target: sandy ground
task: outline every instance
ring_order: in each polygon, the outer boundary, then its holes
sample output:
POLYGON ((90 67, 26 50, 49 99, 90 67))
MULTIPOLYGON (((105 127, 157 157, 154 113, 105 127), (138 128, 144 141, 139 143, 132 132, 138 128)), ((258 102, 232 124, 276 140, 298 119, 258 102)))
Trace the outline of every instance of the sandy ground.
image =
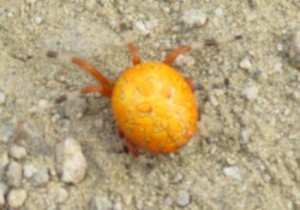
POLYGON ((300 71, 290 65, 284 52, 289 35, 300 28, 300 1, 250 0, 246 1, 214 0, 169 1, 99 0, 46 1, 30 0, 0 0, 0 91, 1 95, 0 114, 0 157, 16 145, 26 149, 26 155, 19 159, 10 154, 0 177, 5 200, 1 208, 10 209, 20 200, 19 209, 35 210, 50 209, 141 209, 145 210, 164 209, 253 209, 292 210, 300 209, 300 71), (186 147, 172 155, 154 155, 144 152, 139 158, 135 158, 123 151, 124 141, 118 137, 109 101, 105 98, 93 95, 79 95, 80 89, 87 84, 96 84, 92 78, 70 62, 71 56, 75 55, 83 58, 96 66, 111 79, 116 79, 119 73, 131 64, 126 45, 129 41, 134 43, 144 61, 162 60, 167 53, 183 44, 191 45, 193 50, 181 56, 174 66, 184 74, 192 78, 195 85, 204 87, 195 91, 209 136, 205 138, 198 131, 186 147), (55 156, 56 146, 70 135, 79 142, 88 165, 85 178, 77 184, 66 184, 60 180, 55 156), (37 187, 30 180, 30 174, 22 174, 21 184, 10 184, 6 169, 13 162, 17 162, 21 167, 43 165, 47 167, 48 178, 37 187), (26 191, 26 199, 8 201, 8 193, 17 187, 26 191), (206 23, 183 18, 185 14, 190 14, 193 10, 202 11, 201 18, 207 18, 206 23), (204 40, 214 38, 220 43, 216 46, 204 46, 204 40), (45 55, 48 50, 59 51, 58 59, 51 59, 45 55), (52 194, 55 187, 62 189, 64 193, 52 194), (242 35, 242 40, 229 41, 237 35, 242 35))

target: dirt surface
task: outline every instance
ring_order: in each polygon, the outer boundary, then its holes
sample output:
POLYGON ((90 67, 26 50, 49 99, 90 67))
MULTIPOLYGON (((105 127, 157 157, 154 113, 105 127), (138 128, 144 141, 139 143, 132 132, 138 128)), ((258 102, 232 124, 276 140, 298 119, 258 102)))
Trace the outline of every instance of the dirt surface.
POLYGON ((290 65, 285 50, 289 36, 300 28, 300 5, 298 0, 283 1, 261 0, 236 1, 224 0, 159 1, 91 0, 54 1, 22 0, 0 0, 0 7, 0 209, 59 209, 64 210, 79 209, 141 209, 145 210, 164 209, 250 209, 295 210, 300 208, 300 71, 290 65), (71 57, 76 56, 86 59, 113 80, 127 67, 132 64, 126 45, 130 42, 135 45, 144 61, 162 60, 169 51, 185 44, 192 46, 192 50, 179 57, 174 66, 187 76, 191 77, 197 88, 195 92, 208 134, 206 138, 200 133, 201 121, 198 131, 186 147, 172 155, 154 155, 144 152, 138 159, 124 152, 124 141, 118 136, 111 109, 109 99, 95 95, 80 95, 80 89, 86 85, 96 83, 89 75, 71 63, 71 57), (80 143, 87 165, 87 169, 84 179, 75 184, 68 184, 61 180, 61 174, 57 169, 56 146, 70 136, 80 143), (58 57, 54 59, 45 56, 48 50, 59 52, 58 57), (213 38, 219 43, 213 46, 205 46, 205 40, 213 38), (25 149, 26 154, 11 152, 15 146, 25 149), (13 168, 19 169, 21 165, 21 177, 16 177, 13 168), (40 166, 46 166, 46 173, 38 172, 40 166), (193 20, 193 14, 202 19, 193 20), (234 40, 235 36, 242 36, 242 39, 234 40), (29 164, 38 170, 30 170, 29 164), (13 190, 22 189, 21 193, 13 190), (1 195, 4 199, 1 205, 1 195), (22 194, 16 198, 12 196, 22 194))

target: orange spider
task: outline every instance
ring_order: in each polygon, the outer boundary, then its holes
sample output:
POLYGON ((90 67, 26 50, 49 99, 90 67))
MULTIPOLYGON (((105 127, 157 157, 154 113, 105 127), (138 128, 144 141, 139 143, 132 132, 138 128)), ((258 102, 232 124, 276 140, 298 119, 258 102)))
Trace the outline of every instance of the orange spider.
POLYGON ((170 66, 174 61, 178 55, 191 49, 189 46, 182 46, 167 56, 163 62, 151 62, 141 63, 137 50, 129 43, 128 47, 132 57, 133 66, 128 68, 122 72, 116 82, 112 82, 103 76, 95 67, 78 58, 73 58, 72 62, 80 66, 93 76, 101 85, 99 86, 88 86, 82 89, 82 93, 98 92, 102 95, 111 99, 113 112, 121 134, 126 137, 126 145, 129 151, 135 156, 139 155, 137 147, 147 150, 154 153, 160 153, 165 154, 174 152, 186 144, 195 132, 198 119, 198 112, 196 100, 190 79, 183 76, 170 66))

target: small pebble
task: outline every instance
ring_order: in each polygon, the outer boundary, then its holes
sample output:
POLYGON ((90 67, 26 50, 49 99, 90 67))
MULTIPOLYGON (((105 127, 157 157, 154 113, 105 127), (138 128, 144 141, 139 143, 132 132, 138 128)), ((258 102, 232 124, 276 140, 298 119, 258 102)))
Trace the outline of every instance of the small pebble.
POLYGON ((176 204, 181 207, 183 207, 187 206, 190 202, 190 194, 186 191, 181 190, 179 191, 178 192, 176 200, 176 204))
POLYGON ((10 148, 9 155, 14 158, 18 160, 19 160, 23 158, 27 155, 27 153, 24 147, 20 146, 14 144, 14 146, 13 144, 10 148))
POLYGON ((38 17, 35 17, 35 23, 38 25, 42 23, 42 18, 40 16, 36 16, 38 17))
POLYGON ((223 9, 221 8, 217 8, 214 12, 216 17, 220 17, 223 16, 223 9))
POLYGON ((57 165, 58 170, 61 175, 61 179, 63 182, 76 184, 83 180, 84 177, 87 169, 87 164, 80 145, 76 140, 70 137, 58 144, 56 149, 57 165))
POLYGON ((66 102, 65 108, 65 112, 66 116, 76 118, 79 116, 83 116, 83 114, 87 109, 88 106, 85 98, 79 98, 79 96, 73 96, 75 97, 70 97, 66 102))
POLYGON ((39 165, 41 166, 37 167, 37 171, 32 178, 32 179, 34 186, 43 186, 47 184, 49 180, 49 176, 48 169, 45 165, 39 165))
POLYGON ((24 176, 27 178, 31 178, 35 173, 36 175, 37 169, 33 164, 32 164, 27 164, 23 166, 23 170, 24 176))
POLYGON ((295 92, 292 93, 292 98, 297 102, 299 102, 300 100, 300 92, 295 91, 295 92))
POLYGON ((45 99, 40 99, 38 102, 38 107, 41 109, 46 109, 48 106, 48 101, 45 99))
POLYGON ((95 0, 86 0, 85 3, 85 7, 88 11, 92 12, 95 11, 98 5, 97 6, 97 1, 95 0))
POLYGON ((143 35, 147 35, 151 33, 158 24, 158 21, 156 19, 152 19, 154 20, 144 21, 139 20, 135 22, 135 26, 143 35))
POLYGON ((282 65, 283 67, 282 63, 276 63, 274 66, 274 70, 279 73, 282 73, 282 65))
POLYGON ((0 209, 2 209, 5 203, 5 195, 8 189, 7 185, 3 182, 0 181, 0 209))
POLYGON ((249 59, 250 58, 245 57, 247 58, 242 59, 239 64, 239 67, 246 70, 250 70, 252 67, 252 65, 249 59))
POLYGON ((116 201, 115 203, 114 201, 113 208, 115 210, 123 210, 124 208, 121 202, 122 201, 116 201))
POLYGON ((282 43, 278 43, 280 44, 277 44, 277 49, 280 53, 281 52, 284 50, 284 45, 282 43))
POLYGON ((202 26, 207 22, 207 16, 202 10, 198 9, 192 9, 184 12, 181 18, 184 24, 189 27, 202 26))
POLYGON ((8 167, 7 174, 8 181, 9 185, 15 187, 19 187, 21 186, 22 176, 22 167, 18 162, 12 161, 9 165, 8 167))
POLYGON ((289 50, 288 52, 290 64, 299 70, 300 70, 300 30, 296 32, 291 36, 291 37, 289 45, 289 50))
POLYGON ((26 200, 27 196, 27 191, 23 189, 14 189, 9 192, 7 197, 7 201, 10 206, 14 208, 18 208, 22 206, 26 200))
POLYGON ((245 129, 241 131, 240 136, 240 142, 243 144, 245 144, 249 142, 251 133, 251 129, 245 129))
POLYGON ((90 205, 90 210, 111 210, 112 208, 112 203, 105 197, 96 196, 91 200, 90 205))
POLYGON ((141 210, 145 209, 144 208, 144 205, 142 200, 138 198, 139 199, 135 199, 135 205, 136 209, 141 210))
POLYGON ((58 203, 64 203, 67 199, 69 195, 68 191, 65 188, 61 187, 54 187, 49 190, 49 197, 53 202, 58 203))
POLYGON ((5 93, 0 90, 0 105, 4 104, 5 103, 6 95, 4 94, 5 93))
POLYGON ((173 201, 171 197, 169 196, 167 196, 164 201, 164 204, 168 206, 171 206, 173 203, 173 201))
POLYGON ((232 177, 232 178, 240 180, 241 178, 240 173, 240 169, 238 167, 234 166, 230 167, 227 167, 223 168, 223 173, 228 176, 232 177))
POLYGON ((195 60, 192 56, 186 55, 179 55, 177 59, 175 60, 175 64, 183 68, 192 66, 194 65, 196 61, 195 60))
POLYGON ((257 97, 258 92, 258 88, 254 86, 252 87, 248 87, 242 90, 241 94, 248 100, 251 101, 255 100, 257 97))
POLYGON ((211 95, 209 96, 209 100, 212 105, 212 106, 217 107, 218 105, 218 101, 215 96, 211 95))
POLYGON ((256 80, 260 80, 258 79, 262 78, 263 74, 261 70, 258 69, 250 72, 249 71, 249 76, 254 79, 256 80))
POLYGON ((11 123, 4 123, 6 124, 2 124, 0 128, 0 143, 1 141, 5 143, 6 143, 11 140, 11 138, 13 135, 13 127, 11 123))

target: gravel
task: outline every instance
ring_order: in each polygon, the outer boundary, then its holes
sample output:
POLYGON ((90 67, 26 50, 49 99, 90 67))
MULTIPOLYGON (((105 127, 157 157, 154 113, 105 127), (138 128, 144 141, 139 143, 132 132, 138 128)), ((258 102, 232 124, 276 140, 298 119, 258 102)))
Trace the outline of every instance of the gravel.
POLYGON ((230 166, 232 167, 224 167, 223 169, 223 173, 228 176, 234 179, 240 180, 241 178, 240 170, 239 168, 235 166, 230 166))
POLYGON ((190 202, 190 194, 186 191, 181 190, 179 191, 178 191, 176 200, 176 204, 181 207, 183 207, 187 206, 190 202))
MULTIPOLYGON (((36 169, 36 174, 35 172, 32 178, 32 181, 34 185, 34 186, 38 186, 39 187, 43 186, 47 184, 49 180, 49 174, 47 166, 43 165, 39 165, 36 169)), ((32 172, 31 171, 29 175, 31 175, 32 172)))
POLYGON ((23 169, 24 177, 29 178, 31 178, 35 173, 36 175, 37 169, 34 165, 35 164, 30 163, 29 164, 25 164, 23 167, 23 169))
POLYGON ((0 144, 1 142, 1 141, 5 143, 9 142, 10 141, 12 136, 13 136, 13 125, 10 123, 3 123, 0 128, 0 144))
POLYGON ((247 100, 252 101, 256 99, 258 94, 258 87, 254 86, 250 87, 248 87, 243 89, 241 93, 247 100))
POLYGON ((112 204, 107 198, 99 196, 96 196, 91 200, 90 205, 90 210, 111 210, 113 206, 112 204))
POLYGON ((14 146, 13 144, 10 148, 9 155, 17 160, 23 159, 27 154, 26 149, 24 147, 20 146, 14 144, 14 146))
POLYGON ((13 161, 9 164, 8 168, 6 176, 7 175, 9 185, 15 187, 19 187, 21 186, 22 176, 22 165, 17 162, 13 161))
POLYGON ((243 129, 240 134, 240 141, 243 145, 244 144, 248 143, 251 137, 251 135, 252 129, 243 129))
POLYGON ((23 189, 14 189, 10 190, 7 197, 7 201, 9 205, 10 206, 14 208, 18 208, 22 206, 27 198, 27 191, 23 189))
POLYGON ((192 10, 188 10, 184 11, 184 12, 181 18, 184 24, 189 27, 191 28, 193 27, 202 26, 206 23, 208 18, 206 14, 200 9, 190 9, 192 10))
POLYGON ((58 187, 54 187, 50 189, 48 193, 49 197, 54 203, 58 203, 59 204, 64 203, 67 199, 69 195, 68 191, 64 188, 59 186, 58 187))
POLYGON ((69 137, 57 145, 56 152, 57 162, 57 166, 59 174, 61 174, 61 179, 63 182, 76 184, 83 180, 84 177, 87 169, 87 164, 80 145, 76 140, 70 137, 69 137))
POLYGON ((252 65, 248 57, 246 57, 240 61, 239 66, 241 68, 247 70, 251 70, 252 66, 252 65))
POLYGON ((86 111, 88 106, 87 107, 86 99, 84 98, 79 98, 78 94, 72 94, 65 103, 65 112, 66 116, 70 117, 71 118, 78 118, 82 117, 84 112, 86 111))
POLYGON ((122 0, 116 1, 102 0, 70 1, 62 6, 59 1, 26 0, 18 5, 13 1, 2 1, 0 11, 0 169, 0 209, 74 209, 78 210, 93 209, 164 209, 237 209, 300 209, 299 197, 300 191, 296 188, 299 175, 299 109, 300 95, 299 56, 297 18, 299 11, 294 1, 285 1, 284 5, 289 11, 283 14, 282 2, 276 1, 246 1, 242 5, 236 1, 128 1, 122 0), (183 76, 192 78, 202 119, 197 125, 197 131, 187 146, 170 155, 157 155, 141 150, 141 157, 135 158, 123 150, 124 141, 116 135, 118 130, 111 108, 111 101, 104 97, 85 96, 79 90, 86 85, 99 85, 93 78, 72 64, 71 58, 75 56, 84 59, 98 68, 113 81, 131 64, 131 56, 126 47, 126 43, 133 43, 137 48, 142 61, 163 61, 163 56, 182 45, 190 45, 192 50, 179 56, 173 64, 183 76), (46 56, 48 50, 57 52, 57 57, 51 59, 46 56), (67 136, 72 136, 71 145, 67 144, 67 136), (208 46, 207 39, 213 41, 214 45, 208 46), (286 44, 289 34, 293 34, 286 44))

